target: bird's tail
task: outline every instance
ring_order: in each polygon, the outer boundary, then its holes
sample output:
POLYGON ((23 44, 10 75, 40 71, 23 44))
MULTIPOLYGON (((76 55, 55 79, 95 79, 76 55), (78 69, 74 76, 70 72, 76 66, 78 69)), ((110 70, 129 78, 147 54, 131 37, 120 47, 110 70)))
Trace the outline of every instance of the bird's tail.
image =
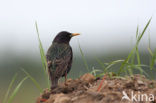
POLYGON ((51 78, 51 89, 53 89, 57 87, 58 83, 58 78, 51 78))

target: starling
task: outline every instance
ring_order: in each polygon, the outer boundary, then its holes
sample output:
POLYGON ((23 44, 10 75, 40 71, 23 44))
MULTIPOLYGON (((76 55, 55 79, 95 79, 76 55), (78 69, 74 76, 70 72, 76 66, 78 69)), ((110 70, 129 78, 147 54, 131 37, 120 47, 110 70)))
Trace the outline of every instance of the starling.
POLYGON ((55 88, 58 84, 58 81, 60 77, 64 77, 65 75, 65 83, 66 85, 67 74, 70 70, 71 69, 72 61, 73 56, 72 49, 69 43, 72 37, 74 36, 81 35, 77 33, 70 33, 65 31, 61 31, 63 32, 58 33, 56 37, 54 39, 51 46, 49 48, 46 55, 47 63, 48 67, 49 77, 51 81, 51 88, 55 88))

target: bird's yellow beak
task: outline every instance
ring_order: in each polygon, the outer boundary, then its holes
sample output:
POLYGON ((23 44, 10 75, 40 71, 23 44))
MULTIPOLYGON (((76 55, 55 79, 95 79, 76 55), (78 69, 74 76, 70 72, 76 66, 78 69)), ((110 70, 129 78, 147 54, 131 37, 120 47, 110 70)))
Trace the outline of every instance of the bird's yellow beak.
POLYGON ((72 37, 74 36, 81 35, 79 33, 72 33, 72 37))

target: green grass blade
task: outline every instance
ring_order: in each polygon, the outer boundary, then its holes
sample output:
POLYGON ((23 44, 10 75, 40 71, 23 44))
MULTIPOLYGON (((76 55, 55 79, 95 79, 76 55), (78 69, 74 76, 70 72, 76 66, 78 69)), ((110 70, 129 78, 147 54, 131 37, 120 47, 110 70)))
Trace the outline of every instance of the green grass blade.
POLYGON ((133 76, 133 73, 132 68, 129 68, 127 69, 130 76, 133 76))
POLYGON ((152 70, 154 66, 156 59, 156 48, 155 50, 150 63, 150 69, 152 70))
POLYGON ((135 55, 136 50, 135 48, 131 55, 132 56, 128 57, 129 59, 127 60, 131 60, 131 64, 134 64, 135 63, 135 59, 136 53, 135 55))
MULTIPOLYGON (((137 60, 138 64, 141 64, 139 53, 138 49, 138 45, 144 34, 148 27, 150 23, 152 18, 151 18, 146 25, 143 30, 141 34, 139 35, 137 34, 137 38, 136 49, 137 60)), ((138 33, 138 26, 137 28, 137 33, 138 33)))
POLYGON ((139 67, 144 67, 149 68, 150 66, 142 64, 138 65, 135 65, 139 67))
POLYGON ((137 39, 136 45, 135 46, 131 51, 128 56, 123 63, 122 63, 118 72, 118 75, 120 75, 124 70, 125 65, 129 62, 130 58, 131 60, 132 58, 131 63, 134 64, 135 56, 134 56, 136 52, 138 64, 141 64, 139 53, 138 49, 138 45, 145 32, 148 27, 150 23, 152 18, 150 18, 150 19, 143 30, 141 34, 139 36, 138 30, 139 32, 139 27, 137 27, 136 35, 137 39))
POLYGON ((45 73, 47 70, 47 65, 46 58, 42 44, 41 40, 40 39, 38 27, 37 22, 35 22, 36 29, 38 37, 39 45, 39 46, 41 57, 43 68, 45 69, 45 73))
POLYGON ((83 61, 85 65, 85 67, 87 70, 88 72, 89 70, 89 68, 86 60, 83 52, 81 48, 80 43, 79 44, 79 48, 83 61))
POLYGON ((17 75, 18 74, 15 74, 12 79, 10 83, 6 93, 4 97, 4 99, 2 103, 6 103, 9 93, 16 79, 17 75))
POLYGON ((23 69, 22 70, 32 81, 36 87, 36 89, 37 87, 41 94, 43 92, 41 86, 40 88, 40 84, 27 72, 23 69))
POLYGON ((127 77, 128 74, 128 70, 126 69, 124 69, 124 72, 127 77))
POLYGON ((37 22, 35 22, 35 25, 37 33, 39 44, 40 53, 42 65, 44 69, 45 75, 47 80, 48 88, 50 88, 50 83, 48 75, 48 70, 46 58, 42 44, 41 40, 40 39, 38 27, 37 22))
MULTIPOLYGON (((150 33, 148 39, 149 39, 149 43, 148 50, 152 58, 151 57, 150 66, 150 70, 152 70, 153 69, 156 57, 156 53, 153 53, 151 49, 151 48, 150 35, 150 33)), ((156 51, 156 50, 155 49, 155 51, 156 51)))
POLYGON ((136 53, 138 65, 142 64, 141 63, 139 52, 138 47, 136 47, 136 53))
MULTIPOLYGON (((133 56, 129 57, 131 61, 131 64, 134 64, 135 62, 135 54, 137 46, 136 44, 134 49, 133 47, 133 50, 132 55, 133 56)), ((137 40, 139 33, 139 25, 137 26, 136 35, 136 40, 137 40)))
POLYGON ((25 79, 24 77, 16 87, 9 98, 8 99, 8 103, 11 103, 14 98, 19 90, 24 81, 29 77, 25 77, 25 79))
POLYGON ((109 64, 105 69, 104 67, 104 72, 106 73, 107 72, 109 68, 118 63, 123 62, 125 61, 123 60, 117 60, 113 61, 110 63, 109 64))
POLYGON ((140 74, 144 74, 143 73, 148 77, 150 77, 147 72, 146 72, 139 66, 135 66, 135 69, 138 69, 140 72, 140 74))
POLYGON ((148 47, 148 50, 151 56, 153 56, 153 52, 152 52, 151 48, 148 47))
POLYGON ((142 32, 139 36, 137 42, 139 43, 141 39, 149 25, 152 19, 151 17, 148 22, 142 32))
MULTIPOLYGON (((144 34, 148 27, 150 23, 152 18, 150 18, 150 19, 144 28, 141 34, 139 35, 137 34, 137 38, 136 49, 137 60, 138 64, 141 64, 139 53, 138 49, 138 45, 144 34)), ((137 33, 138 33, 138 26, 137 28, 137 33)))
POLYGON ((137 27, 136 34, 136 38, 138 38, 139 30, 139 24, 137 27))
POLYGON ((97 76, 97 72, 104 72, 102 70, 96 69, 93 68, 91 72, 89 73, 92 74, 95 76, 97 76))
POLYGON ((125 59, 121 65, 119 70, 117 74, 119 76, 124 70, 125 65, 126 65, 131 58, 131 57, 133 54, 135 50, 135 46, 131 51, 126 59, 125 59))
POLYGON ((150 33, 149 31, 148 40, 148 47, 151 48, 151 41, 150 37, 150 33))

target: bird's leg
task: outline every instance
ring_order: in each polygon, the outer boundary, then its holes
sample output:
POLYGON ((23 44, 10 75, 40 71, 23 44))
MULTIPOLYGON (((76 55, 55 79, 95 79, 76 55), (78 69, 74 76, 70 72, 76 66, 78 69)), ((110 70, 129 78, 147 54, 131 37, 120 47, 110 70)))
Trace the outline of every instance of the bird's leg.
POLYGON ((64 82, 65 86, 69 85, 67 83, 67 70, 65 73, 65 84, 64 82))

